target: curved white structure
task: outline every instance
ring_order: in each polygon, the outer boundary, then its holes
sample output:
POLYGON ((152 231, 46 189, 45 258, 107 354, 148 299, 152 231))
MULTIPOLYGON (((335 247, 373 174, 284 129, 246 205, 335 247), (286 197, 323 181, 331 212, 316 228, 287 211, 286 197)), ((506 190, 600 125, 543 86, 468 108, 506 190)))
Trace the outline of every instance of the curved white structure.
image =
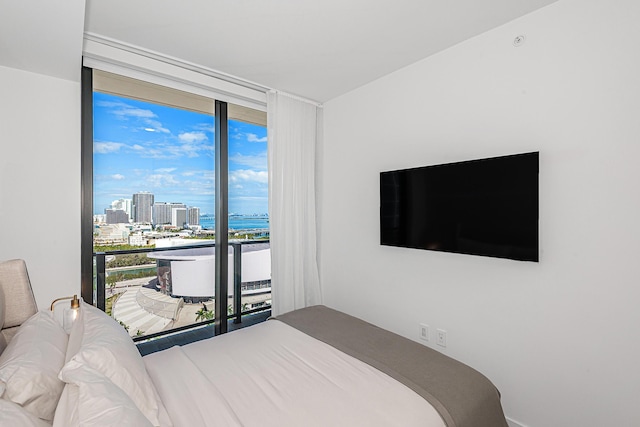
MULTIPOLYGON (((207 246, 207 248, 183 249, 177 249, 173 251, 153 252, 146 254, 150 258, 157 259, 158 283, 162 291, 172 296, 180 297, 207 298, 214 296, 215 249, 207 246)), ((245 283, 267 281, 271 279, 271 268, 270 247, 268 243, 242 244, 242 264, 241 281, 245 283)), ((229 264, 228 273, 229 295, 233 295, 234 270, 233 272, 234 257, 232 248, 229 247, 229 264)))

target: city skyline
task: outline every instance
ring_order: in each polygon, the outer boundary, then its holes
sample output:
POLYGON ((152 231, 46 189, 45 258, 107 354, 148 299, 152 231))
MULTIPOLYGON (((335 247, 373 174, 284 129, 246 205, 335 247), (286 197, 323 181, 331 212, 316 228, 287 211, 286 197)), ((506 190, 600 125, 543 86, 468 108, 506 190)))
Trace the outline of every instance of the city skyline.
MULTIPOLYGON (((215 133, 213 116, 111 95, 94 91, 94 215, 103 214, 116 199, 132 199, 134 194, 146 192, 154 194, 156 202, 179 203, 199 208, 202 214, 213 214, 215 210, 214 138, 215 133)), ((267 151, 266 127, 262 126, 229 120, 229 211, 238 214, 263 214, 268 212, 267 151)))
MULTIPOLYGON (((108 213, 106 211, 122 211, 128 214, 133 222, 133 198, 122 198, 112 201, 109 207, 105 208, 105 212, 99 213, 94 213, 93 217, 99 217, 104 216, 108 213)), ((200 208, 196 206, 191 206, 178 201, 167 202, 163 201, 154 201, 153 205, 151 205, 152 209, 157 207, 157 205, 170 205, 183 207, 189 210, 191 209, 199 211, 199 216, 206 217, 215 217, 215 213, 200 213, 200 208)), ((268 212, 260 212, 239 214, 233 212, 229 212, 229 216, 237 216, 268 217, 268 212)), ((143 194, 147 192, 139 192, 143 194)))

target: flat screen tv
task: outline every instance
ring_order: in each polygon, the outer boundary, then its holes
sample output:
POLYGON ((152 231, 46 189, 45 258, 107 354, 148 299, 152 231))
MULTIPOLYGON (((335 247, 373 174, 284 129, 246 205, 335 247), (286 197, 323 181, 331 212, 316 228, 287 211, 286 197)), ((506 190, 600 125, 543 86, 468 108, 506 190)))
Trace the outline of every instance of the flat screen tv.
POLYGON ((538 190, 539 152, 512 155, 392 171, 380 172, 380 242, 384 245, 505 258, 524 261, 538 261, 538 230, 539 208, 538 190))

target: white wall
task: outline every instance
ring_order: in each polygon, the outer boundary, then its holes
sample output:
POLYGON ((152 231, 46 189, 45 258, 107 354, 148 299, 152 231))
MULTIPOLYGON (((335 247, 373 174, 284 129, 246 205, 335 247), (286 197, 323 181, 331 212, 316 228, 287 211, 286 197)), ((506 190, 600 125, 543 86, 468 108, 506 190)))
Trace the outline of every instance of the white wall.
POLYGON ((80 292, 80 83, 74 82, 4 67, 0 68, 0 260, 25 258, 39 309, 46 309, 54 298, 80 292))
POLYGON ((325 142, 320 152, 319 237, 321 278, 325 303, 418 341, 418 322, 431 325, 431 345, 487 374, 501 390, 506 416, 529 427, 578 426, 640 426, 640 308, 640 89, 640 4, 632 0, 562 0, 324 104, 325 142), (540 150, 540 263, 535 263, 379 246, 379 171, 524 152, 540 150), (434 345, 434 328, 446 329, 449 344, 445 350, 434 345), (513 39, 523 33, 527 39, 523 46, 513 47, 513 39))

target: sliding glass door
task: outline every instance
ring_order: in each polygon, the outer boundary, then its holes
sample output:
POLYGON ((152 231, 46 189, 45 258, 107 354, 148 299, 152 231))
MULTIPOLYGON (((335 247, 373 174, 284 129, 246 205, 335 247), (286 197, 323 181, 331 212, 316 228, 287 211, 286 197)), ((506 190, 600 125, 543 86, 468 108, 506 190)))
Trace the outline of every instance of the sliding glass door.
POLYGON ((214 321, 218 333, 226 331, 227 317, 240 321, 242 312, 253 312, 270 307, 270 265, 265 113, 198 95, 95 70, 85 69, 83 81, 83 290, 83 298, 104 309, 125 327, 131 336, 149 336, 214 321))

